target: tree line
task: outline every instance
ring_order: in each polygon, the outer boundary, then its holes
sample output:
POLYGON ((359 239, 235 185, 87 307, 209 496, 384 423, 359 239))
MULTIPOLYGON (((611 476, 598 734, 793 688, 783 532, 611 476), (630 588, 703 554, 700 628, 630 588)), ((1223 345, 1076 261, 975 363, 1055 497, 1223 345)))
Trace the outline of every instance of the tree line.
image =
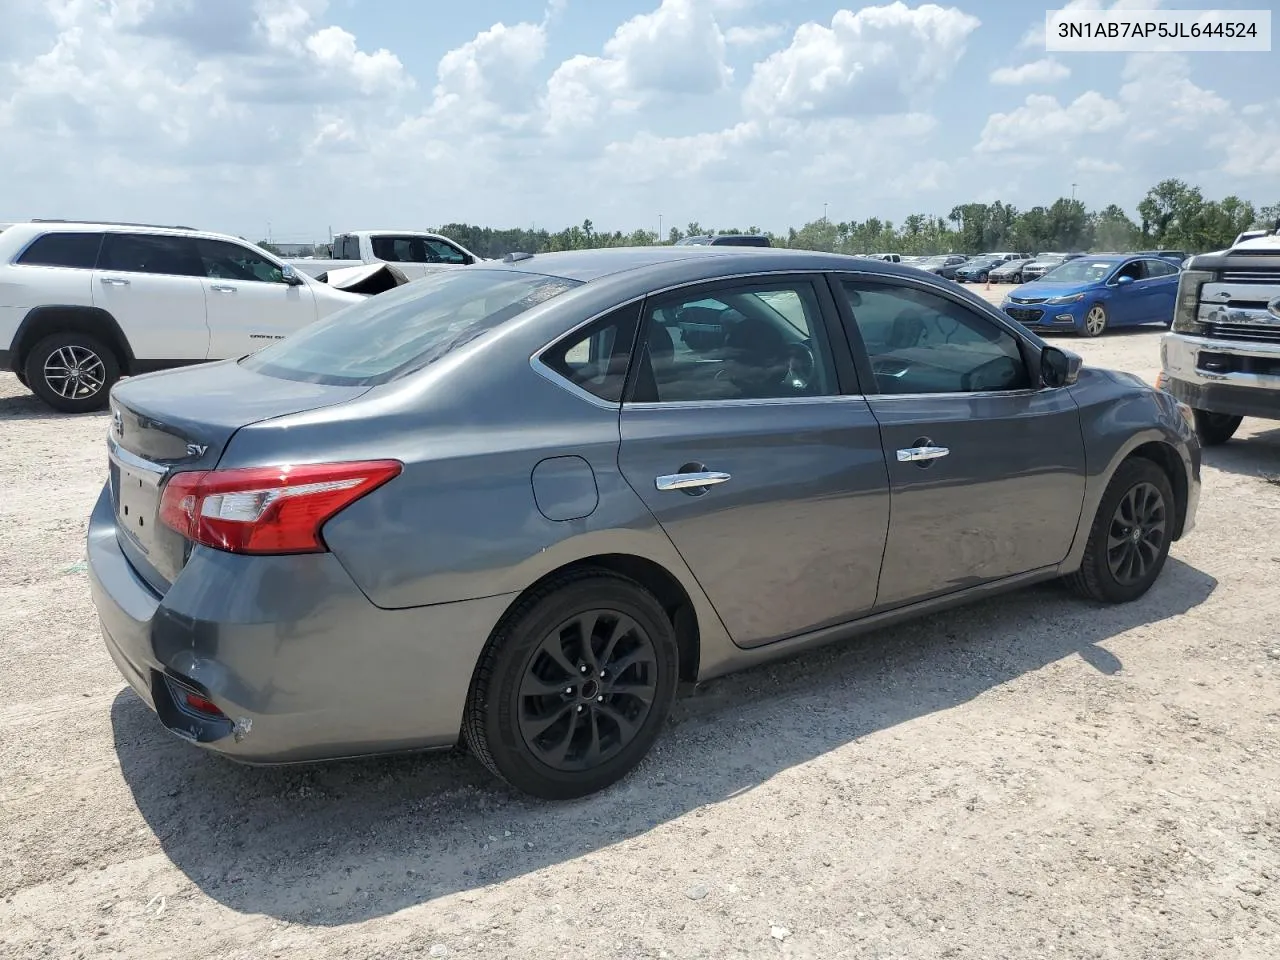
POLYGON ((1091 212, 1081 201, 1061 197, 1049 205, 1020 210, 1004 202, 958 204, 945 216, 913 213, 898 224, 875 217, 842 222, 821 218, 780 234, 734 227, 711 228, 695 221, 682 228, 672 227, 664 238, 652 230, 598 231, 591 220, 554 232, 544 229, 500 229, 451 222, 432 229, 485 257, 500 257, 512 251, 537 252, 672 243, 691 235, 765 232, 775 246, 856 254, 889 252, 910 255, 945 253, 975 254, 987 251, 1126 251, 1140 249, 1173 249, 1200 252, 1228 247, 1240 232, 1274 224, 1280 217, 1280 203, 1260 207, 1232 195, 1220 200, 1207 200, 1199 188, 1172 178, 1154 185, 1137 207, 1137 220, 1115 203, 1091 212))

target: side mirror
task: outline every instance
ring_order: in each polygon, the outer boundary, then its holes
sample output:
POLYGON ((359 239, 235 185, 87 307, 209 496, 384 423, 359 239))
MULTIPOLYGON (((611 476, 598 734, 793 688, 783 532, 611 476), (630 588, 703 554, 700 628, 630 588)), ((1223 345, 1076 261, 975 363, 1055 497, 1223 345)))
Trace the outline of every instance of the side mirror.
POLYGON ((1132 284, 1135 279, 1131 276, 1125 275, 1117 278, 1115 282, 1116 286, 1122 286, 1132 284))
POLYGON ((282 271, 283 282, 291 286, 303 285, 303 281, 295 269, 290 264, 284 264, 282 271))
POLYGON ((1040 360, 1040 376, 1043 386, 1050 388, 1070 386, 1077 383, 1083 359, 1078 355, 1053 346, 1047 346, 1042 349, 1040 360))

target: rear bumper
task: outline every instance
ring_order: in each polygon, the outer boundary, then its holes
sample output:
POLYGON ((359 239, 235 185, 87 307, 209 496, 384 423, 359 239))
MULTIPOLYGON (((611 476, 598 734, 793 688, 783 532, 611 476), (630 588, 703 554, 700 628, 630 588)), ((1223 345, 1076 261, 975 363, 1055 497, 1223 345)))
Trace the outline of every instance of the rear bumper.
POLYGON ((1171 333, 1163 337, 1161 345, 1162 366, 1161 387, 1194 409, 1229 415, 1280 419, 1280 344, 1243 342, 1171 333))
POLYGON ((118 545, 109 493, 104 490, 91 516, 87 547, 92 597, 101 622, 105 645, 124 678, 172 734, 245 763, 280 763, 449 746, 456 741, 474 666, 491 630, 514 597, 503 596, 403 610, 382 610, 369 602, 332 554, 276 557, 244 557, 198 547, 162 599, 137 575, 118 545), (180 704, 174 680, 206 696, 221 709, 225 719, 199 715, 180 704))

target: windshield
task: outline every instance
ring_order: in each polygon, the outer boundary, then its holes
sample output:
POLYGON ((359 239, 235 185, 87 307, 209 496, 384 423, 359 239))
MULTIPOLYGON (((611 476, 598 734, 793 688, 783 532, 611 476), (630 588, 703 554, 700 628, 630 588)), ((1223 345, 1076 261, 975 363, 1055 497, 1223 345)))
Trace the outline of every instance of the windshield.
POLYGON ((1090 283, 1100 281, 1110 274, 1116 265, 1116 261, 1106 261, 1092 260, 1087 259, 1074 259, 1060 265, 1046 273, 1043 279, 1058 282, 1090 283))
POLYGON ((680 240, 674 245, 709 245, 711 241, 711 237, 702 236, 697 237, 688 237, 680 240))
POLYGON ((337 385, 365 386, 383 383, 419 369, 528 310, 580 285, 579 281, 520 272, 470 269, 443 271, 348 307, 240 361, 246 368, 279 378, 337 385))

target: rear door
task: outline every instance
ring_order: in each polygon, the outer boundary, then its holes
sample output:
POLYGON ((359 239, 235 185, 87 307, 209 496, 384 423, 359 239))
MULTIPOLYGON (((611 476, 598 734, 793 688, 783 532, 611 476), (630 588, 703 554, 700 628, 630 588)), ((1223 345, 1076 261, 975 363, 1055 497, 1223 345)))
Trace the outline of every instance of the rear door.
POLYGON ((283 267, 247 247, 227 241, 199 238, 194 241, 200 261, 210 337, 209 359, 221 359, 245 356, 275 340, 282 339, 316 319, 315 293, 308 284, 291 285, 284 282, 283 267))
POLYGON ((124 333, 136 359, 146 361, 205 360, 209 353, 209 338, 201 267, 193 237, 174 234, 106 233, 92 283, 94 305, 112 314, 124 333))
POLYGON ((1157 321, 1167 325, 1172 323, 1180 270, 1177 265, 1163 259, 1144 260, 1147 279, 1142 282, 1149 285, 1148 303, 1150 310, 1147 316, 1147 321, 1157 321))
POLYGON ((621 414, 620 470, 683 556, 737 644, 750 647, 858 617, 872 609, 888 522, 888 482, 876 422, 864 397, 856 395, 848 347, 834 319, 830 291, 821 276, 779 276, 700 285, 648 300, 642 313, 638 353, 621 414))
POLYGON ((1077 405, 1066 390, 1038 389, 1020 339, 1009 326, 936 288, 904 280, 845 276, 836 282, 850 337, 863 369, 862 381, 876 384, 868 401, 881 429, 892 494, 891 518, 876 607, 891 608, 1057 564, 1070 549, 1081 509, 1085 482, 1085 458, 1077 405))

